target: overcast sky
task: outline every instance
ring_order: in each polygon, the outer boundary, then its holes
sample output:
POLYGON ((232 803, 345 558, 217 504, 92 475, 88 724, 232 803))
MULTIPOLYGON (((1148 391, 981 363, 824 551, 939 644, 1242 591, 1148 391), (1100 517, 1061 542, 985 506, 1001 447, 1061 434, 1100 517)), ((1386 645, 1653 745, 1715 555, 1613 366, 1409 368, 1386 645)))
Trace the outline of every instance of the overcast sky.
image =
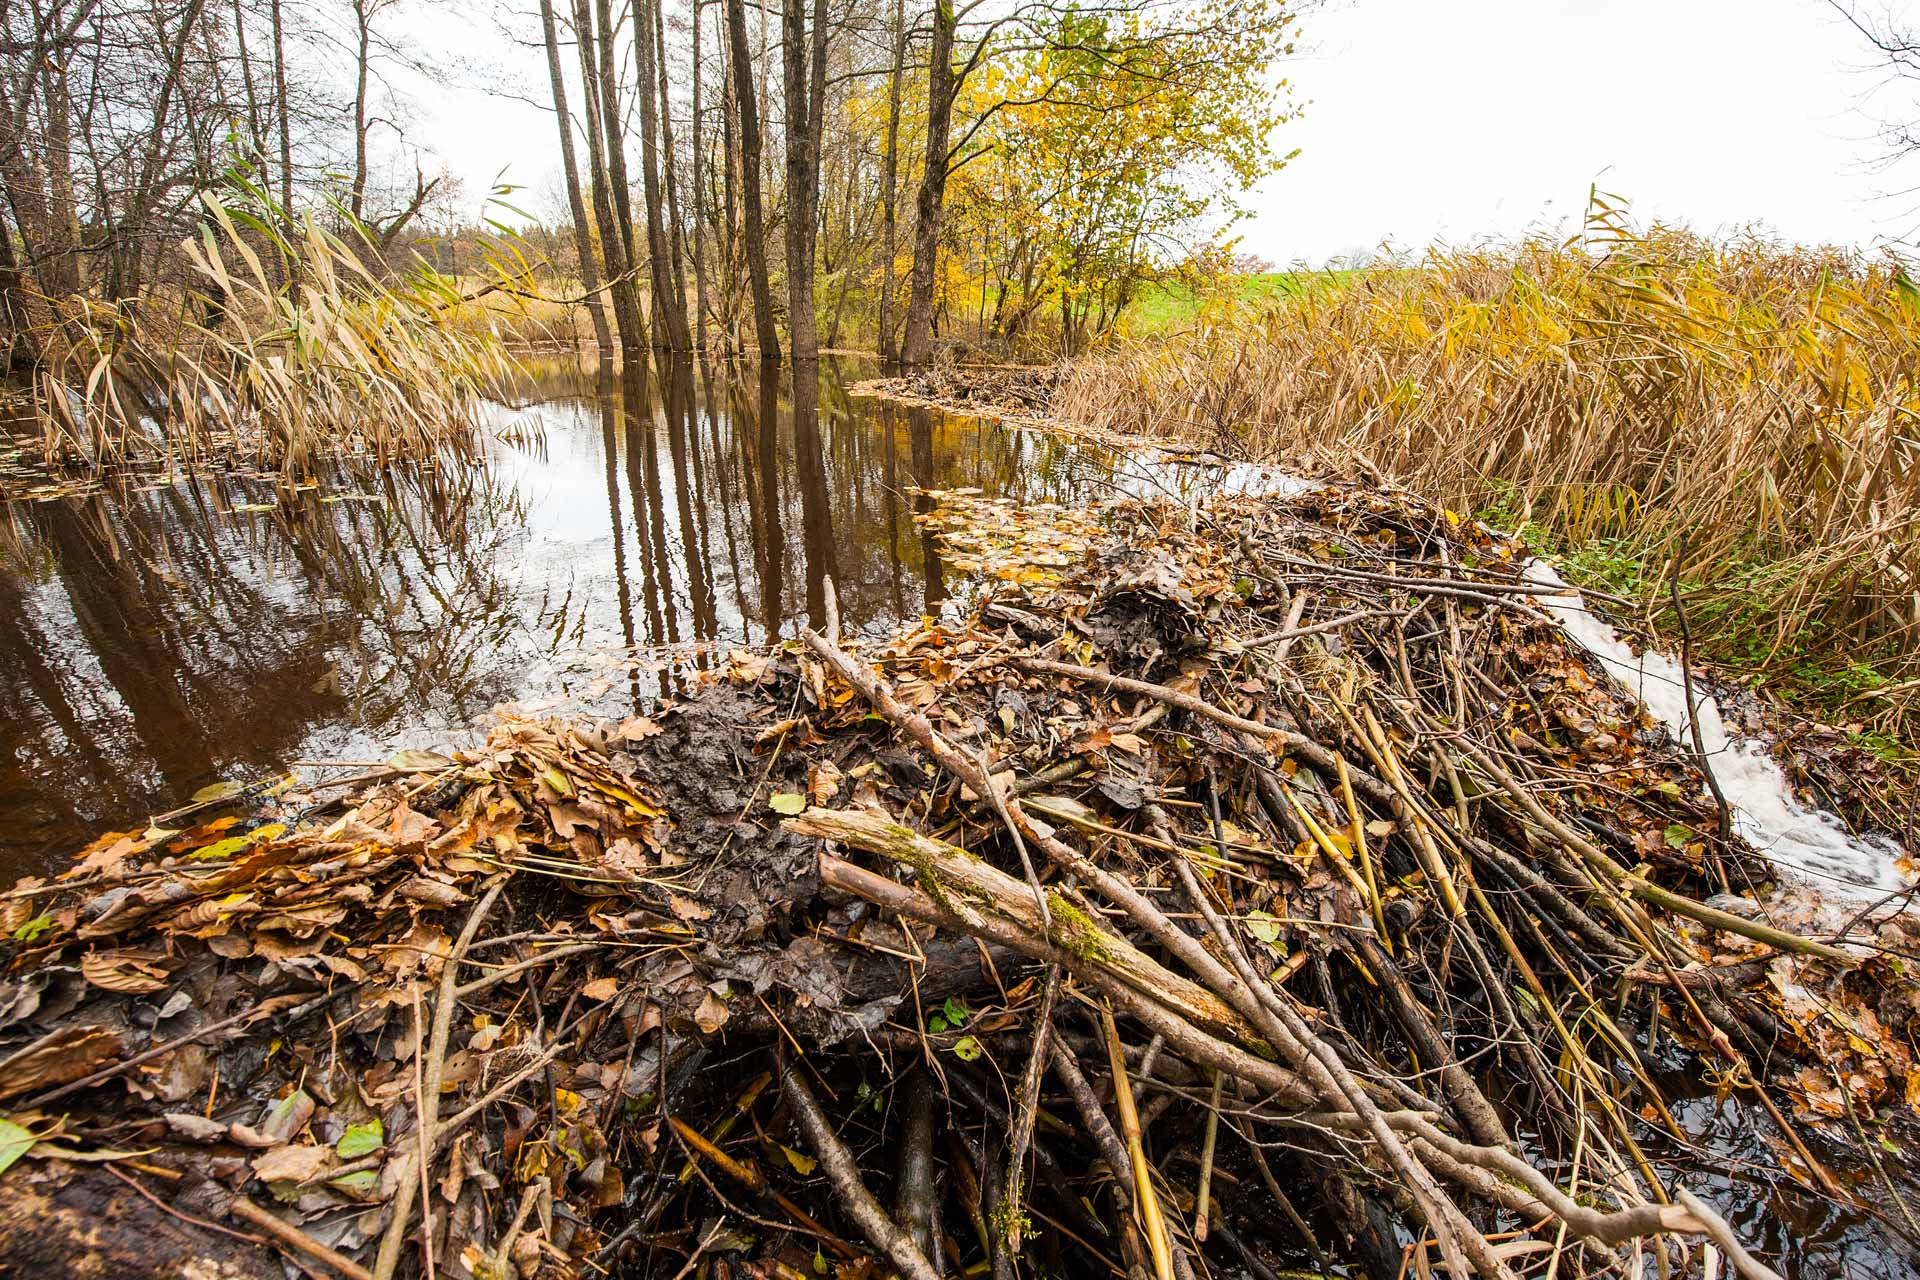
MULTIPOLYGON (((1303 152, 1287 169, 1261 184, 1242 230, 1245 248, 1277 263, 1321 265, 1330 257, 1389 243, 1400 248, 1511 235, 1577 218, 1591 183, 1631 198, 1637 216, 1682 220, 1705 231, 1761 224, 1790 240, 1864 244, 1915 235, 1920 199, 1888 200, 1881 193, 1920 182, 1920 173, 1876 172, 1875 111, 1889 109, 1858 34, 1821 0, 1331 0, 1305 17, 1304 51, 1285 69, 1306 109, 1282 128, 1278 142, 1303 152)), ((504 165, 532 211, 544 214, 556 164, 552 119, 530 105, 473 89, 431 94, 419 139, 446 159, 477 200, 504 165)), ((517 70, 529 93, 544 89, 544 66, 529 49, 517 70)), ((499 33, 474 29, 470 48, 498 47, 499 33)))

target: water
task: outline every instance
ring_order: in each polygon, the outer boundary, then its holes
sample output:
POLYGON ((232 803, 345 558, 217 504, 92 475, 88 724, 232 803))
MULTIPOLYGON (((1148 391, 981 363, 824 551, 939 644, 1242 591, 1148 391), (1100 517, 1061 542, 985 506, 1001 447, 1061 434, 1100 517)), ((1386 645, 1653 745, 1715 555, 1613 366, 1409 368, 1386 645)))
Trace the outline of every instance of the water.
POLYGON ((930 503, 907 490, 974 487, 991 496, 1078 503, 1153 489, 1199 492, 1193 472, 990 424, 846 395, 844 387, 874 370, 829 363, 796 403, 789 383, 687 367, 630 395, 573 366, 543 369, 512 403, 493 407, 484 457, 411 466, 332 465, 307 492, 279 492, 269 477, 226 476, 120 483, 101 493, 0 506, 0 877, 56 867, 103 828, 141 823, 214 781, 267 777, 299 760, 385 760, 395 749, 464 739, 496 704, 578 703, 622 715, 673 689, 680 669, 662 657, 786 635, 823 621, 825 578, 833 578, 845 626, 872 629, 940 611, 955 583, 911 517, 930 503))
MULTIPOLYGON (((1891 840, 1855 837, 1835 814, 1800 805, 1783 770, 1763 743, 1731 737, 1714 699, 1695 689, 1696 713, 1706 762, 1732 810, 1735 831, 1776 866, 1818 888, 1826 899, 1837 904, 1876 899, 1906 887, 1895 862, 1904 852, 1891 840)), ((1638 655, 1574 593, 1538 596, 1537 602, 1628 691, 1636 695, 1679 743, 1692 742, 1683 672, 1675 658, 1651 649, 1638 655)), ((1525 568, 1529 580, 1564 590, 1568 584, 1552 567, 1536 559, 1525 568)))

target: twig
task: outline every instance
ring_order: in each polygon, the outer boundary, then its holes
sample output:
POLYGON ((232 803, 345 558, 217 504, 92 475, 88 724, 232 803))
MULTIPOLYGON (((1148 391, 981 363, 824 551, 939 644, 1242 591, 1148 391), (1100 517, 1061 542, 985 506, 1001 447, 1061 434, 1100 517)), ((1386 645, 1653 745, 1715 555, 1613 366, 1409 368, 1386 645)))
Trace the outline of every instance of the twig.
POLYGON ((855 1160, 824 1115, 798 1063, 790 1061, 781 1066, 780 1081, 783 1092, 844 1210, 873 1245, 883 1251, 906 1280, 941 1280, 906 1230, 894 1222, 866 1188, 855 1160))
POLYGON ((230 1211, 236 1216, 258 1227, 291 1248, 329 1267, 349 1280, 373 1280, 373 1272, 316 1241, 309 1235, 256 1205, 245 1197, 235 1197, 230 1211))

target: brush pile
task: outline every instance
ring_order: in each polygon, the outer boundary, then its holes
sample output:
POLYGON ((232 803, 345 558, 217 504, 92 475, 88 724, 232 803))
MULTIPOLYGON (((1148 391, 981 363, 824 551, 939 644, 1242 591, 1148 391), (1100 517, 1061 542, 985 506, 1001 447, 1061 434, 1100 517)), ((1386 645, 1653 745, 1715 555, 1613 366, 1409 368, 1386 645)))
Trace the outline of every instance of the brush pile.
POLYGON ((1400 496, 1331 487, 1288 498, 1221 498, 1196 511, 1126 502, 1090 514, 950 500, 941 536, 996 577, 967 618, 856 647, 826 633, 691 672, 685 697, 623 724, 503 722, 483 747, 257 797, 214 796, 159 828, 102 836, 61 877, 8 896, 9 964, 0 1003, 0 1167, 8 1166, 0 1246, 18 1274, 398 1276, 932 1277, 1295 1275, 1773 1275, 1784 1242, 1738 1230, 1709 1201, 1760 1193, 1857 1204, 1856 1175, 1822 1135, 1812 1089, 1838 1089, 1856 1126, 1905 1101, 1914 1001, 1875 950, 1767 925, 1737 901, 1771 876, 1754 851, 1724 840, 1693 762, 1562 639, 1519 581, 1516 546, 1400 496), (1710 1163, 1673 1084, 1708 1079, 1756 1135, 1752 1184, 1710 1163))

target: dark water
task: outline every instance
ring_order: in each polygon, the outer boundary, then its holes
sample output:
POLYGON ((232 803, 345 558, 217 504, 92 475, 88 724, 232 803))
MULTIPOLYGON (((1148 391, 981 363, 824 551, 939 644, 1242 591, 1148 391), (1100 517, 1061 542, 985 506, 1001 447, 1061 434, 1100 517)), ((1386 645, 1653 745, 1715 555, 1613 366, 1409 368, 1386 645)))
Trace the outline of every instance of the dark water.
POLYGON ((0 877, 56 866, 105 826, 138 824, 218 779, 256 779, 306 759, 384 759, 398 748, 460 740, 498 703, 576 699, 616 715, 671 688, 673 670, 626 669, 617 659, 670 647, 788 635, 823 618, 823 580, 832 577, 846 626, 873 627, 938 611, 952 587, 935 549, 914 523, 915 486, 1069 502, 1107 497, 1128 467, 1100 450, 845 394, 845 385, 874 371, 831 364, 801 393, 748 372, 688 367, 629 393, 576 368, 546 369, 492 416, 495 435, 479 460, 397 468, 336 466, 307 492, 279 492, 269 479, 226 476, 118 486, 108 492, 0 507, 0 877))

